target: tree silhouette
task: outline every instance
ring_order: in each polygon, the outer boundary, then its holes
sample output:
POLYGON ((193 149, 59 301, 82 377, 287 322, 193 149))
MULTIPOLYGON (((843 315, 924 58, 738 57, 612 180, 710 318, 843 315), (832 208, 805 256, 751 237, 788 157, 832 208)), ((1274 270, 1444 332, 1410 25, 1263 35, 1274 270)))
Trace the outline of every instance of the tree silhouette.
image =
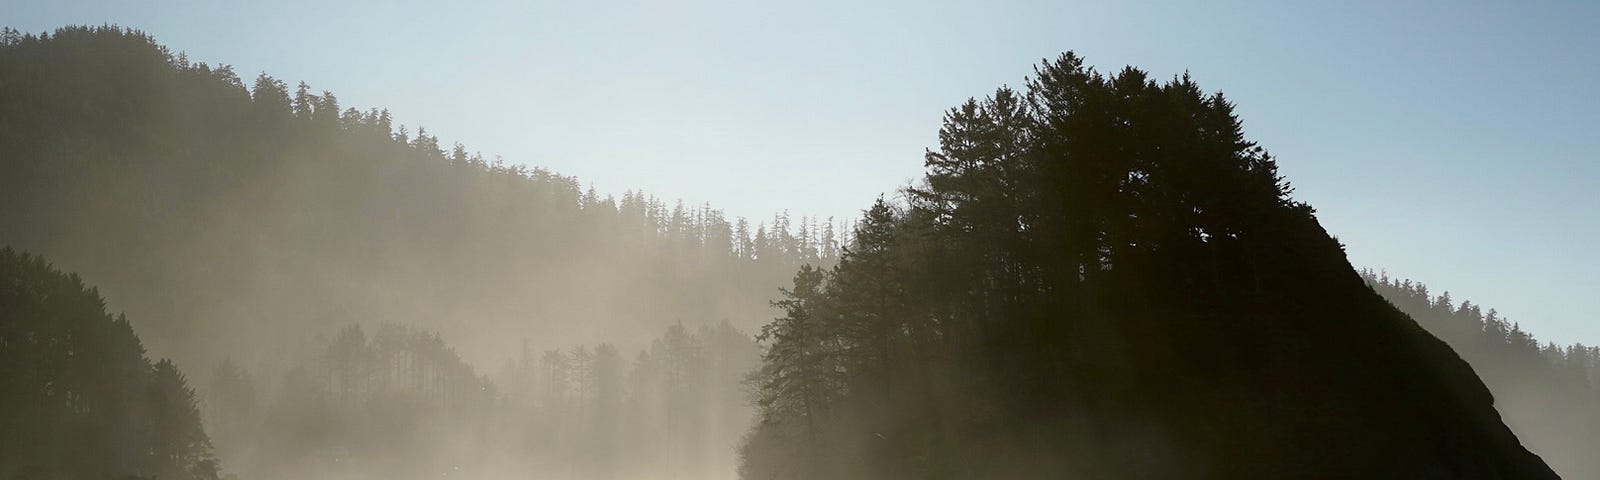
POLYGON ((926 153, 924 180, 906 190, 903 214, 881 201, 863 214, 851 245, 829 271, 803 266, 777 306, 787 312, 763 329, 764 369, 756 378, 762 418, 742 448, 745 478, 1066 478, 1252 478, 1446 475, 1463 478, 1551 478, 1554 474, 1500 422, 1487 392, 1465 362, 1367 289, 1307 205, 1293 200, 1270 155, 1246 138, 1232 105, 1220 94, 1205 94, 1187 74, 1162 83, 1131 67, 1105 77, 1071 53, 1039 65, 1022 93, 1003 87, 987 98, 970 100, 946 113, 937 148, 926 153))

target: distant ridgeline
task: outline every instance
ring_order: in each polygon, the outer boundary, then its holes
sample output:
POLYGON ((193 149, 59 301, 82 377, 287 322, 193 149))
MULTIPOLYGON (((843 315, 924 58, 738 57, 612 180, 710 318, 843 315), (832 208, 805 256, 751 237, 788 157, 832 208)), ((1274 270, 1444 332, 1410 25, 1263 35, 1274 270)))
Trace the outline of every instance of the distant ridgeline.
POLYGON ((135 477, 205 480, 218 478, 218 467, 195 405, 194 394, 172 361, 163 359, 152 365, 126 317, 108 315, 98 291, 84 285, 77 275, 60 273, 43 259, 4 248, 0 250, 0 479, 118 479, 135 477))
POLYGON ((948 111, 921 183, 905 190, 907 206, 878 202, 858 224, 853 244, 833 268, 801 267, 780 305, 786 314, 765 327, 763 368, 756 378, 761 419, 742 448, 741 474, 746 479, 1034 478, 1359 478, 1548 479, 1556 475, 1503 424, 1488 389, 1455 352, 1369 288, 1306 204, 1293 200, 1270 155, 1245 137, 1232 105, 1220 94, 1206 94, 1187 75, 1159 83, 1133 67, 1104 76, 1070 53, 1037 66, 1021 92, 1003 88, 948 111))
POLYGON ((314 93, 304 83, 295 88, 262 73, 248 89, 231 67, 192 63, 139 32, 112 27, 67 27, 47 35, 0 33, 0 243, 42 254, 105 287, 111 304, 145 321, 138 326, 152 350, 213 366, 226 353, 245 366, 287 369, 282 353, 351 322, 389 322, 421 326, 451 339, 474 362, 497 361, 529 337, 540 347, 607 341, 637 348, 674 321, 710 325, 726 320, 748 331, 771 317, 770 296, 801 263, 829 264, 843 246, 848 227, 781 214, 764 224, 729 218, 707 205, 670 205, 633 191, 615 198, 581 188, 576 178, 485 159, 461 146, 444 147, 423 129, 394 128, 387 110, 343 108, 331 92, 314 93))
POLYGON ((1391 278, 1387 274, 1364 270, 1361 275, 1375 290, 1429 331, 1448 343, 1471 364, 1495 397, 1497 406, 1510 428, 1534 451, 1539 453, 1559 473, 1568 478, 1600 478, 1600 455, 1596 455, 1595 448, 1600 445, 1600 347, 1578 344, 1561 347, 1552 342, 1540 345, 1533 336, 1492 309, 1486 311, 1469 301, 1455 302, 1447 292, 1433 297, 1425 284, 1391 278))

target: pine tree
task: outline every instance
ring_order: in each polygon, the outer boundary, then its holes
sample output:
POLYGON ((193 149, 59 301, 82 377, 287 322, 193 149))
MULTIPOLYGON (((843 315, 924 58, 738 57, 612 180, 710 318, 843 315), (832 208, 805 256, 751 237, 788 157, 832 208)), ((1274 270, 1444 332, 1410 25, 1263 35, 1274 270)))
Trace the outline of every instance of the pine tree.
POLYGON ((314 112, 317 99, 311 92, 309 85, 302 80, 297 86, 293 104, 293 112, 296 117, 305 120, 310 120, 314 112))

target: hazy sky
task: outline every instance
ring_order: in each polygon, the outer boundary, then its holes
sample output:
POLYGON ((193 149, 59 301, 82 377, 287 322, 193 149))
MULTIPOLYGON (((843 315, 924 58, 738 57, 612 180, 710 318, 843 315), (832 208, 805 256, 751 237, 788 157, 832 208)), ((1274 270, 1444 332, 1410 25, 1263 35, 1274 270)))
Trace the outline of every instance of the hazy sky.
POLYGON ((576 176, 607 194, 640 188, 662 197, 710 202, 734 215, 763 218, 782 208, 799 214, 852 215, 877 195, 917 178, 944 109, 1003 84, 1018 85, 1039 59, 1073 49, 1106 72, 1132 63, 1163 79, 1188 69, 1206 89, 1222 90, 1237 103, 1249 135, 1275 153, 1298 198, 1316 205, 1325 226, 1347 244, 1353 263, 1411 277, 1500 310, 1545 340, 1600 344, 1600 162, 1600 2, 1319 2, 1304 8, 1275 3, 1195 2, 1191 5, 945 2, 546 2, 401 2, 34 1, 0 0, 0 22, 32 33, 71 23, 114 23, 144 30, 197 61, 233 64, 247 83, 260 71, 336 92, 344 106, 389 108, 407 126, 424 125, 442 141, 576 176))

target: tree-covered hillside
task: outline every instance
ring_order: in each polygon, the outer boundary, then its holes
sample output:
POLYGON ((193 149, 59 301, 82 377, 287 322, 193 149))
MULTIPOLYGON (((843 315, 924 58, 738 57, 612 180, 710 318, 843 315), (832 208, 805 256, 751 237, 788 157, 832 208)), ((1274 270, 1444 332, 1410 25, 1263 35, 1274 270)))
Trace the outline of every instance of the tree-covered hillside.
POLYGON ((730 321, 749 330, 771 315, 767 300, 798 264, 831 258, 841 243, 831 222, 780 215, 767 222, 730 219, 708 205, 669 204, 644 194, 601 195, 569 176, 483 158, 459 145, 442 145, 424 130, 395 125, 387 110, 345 108, 334 95, 261 75, 243 81, 230 67, 191 63, 139 32, 111 27, 68 27, 47 35, 0 34, 0 175, 0 243, 43 254, 105 288, 112 305, 146 321, 138 327, 153 351, 210 365, 226 354, 247 367, 281 362, 285 351, 351 322, 395 322, 440 332, 475 362, 498 362, 528 338, 538 347, 607 341, 635 347, 648 343, 651 333, 679 321, 695 325, 730 321))
POLYGON ((1456 353, 1373 292, 1346 260, 1342 246, 1321 227, 1309 205, 1293 200, 1270 155, 1245 137, 1232 105, 1220 94, 1206 94, 1187 76, 1161 82, 1134 68, 1103 76, 1070 53, 1039 65, 1021 92, 1005 88, 951 109, 927 158, 924 182, 903 191, 908 205, 879 202, 859 222, 852 245, 832 269, 801 268, 780 305, 787 313, 762 331, 768 347, 759 377, 761 420, 742 449, 744 478, 1552 478, 1556 476, 1503 425, 1487 389, 1456 353))
POLYGON ((97 290, 85 285, 76 274, 61 273, 42 258, 6 248, 0 249, 0 479, 76 479, 144 477, 167 479, 217 479, 218 464, 196 408, 194 394, 182 373, 166 358, 152 364, 126 316, 108 314, 97 290))

